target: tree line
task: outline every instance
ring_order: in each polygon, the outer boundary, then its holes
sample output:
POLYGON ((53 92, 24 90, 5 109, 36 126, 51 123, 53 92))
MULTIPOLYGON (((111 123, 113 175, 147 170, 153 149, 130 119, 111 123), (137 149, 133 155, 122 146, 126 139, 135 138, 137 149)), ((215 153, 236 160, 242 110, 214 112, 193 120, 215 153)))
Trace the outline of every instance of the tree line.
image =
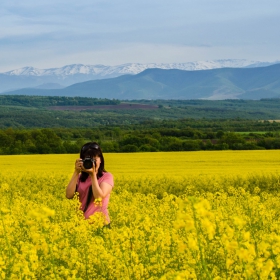
POLYGON ((15 129, 11 128, 0 130, 0 154, 4 155, 25 154, 52 154, 79 153, 81 146, 88 141, 95 141, 100 144, 104 152, 114 152, 118 153, 125 152, 146 152, 169 151, 188 151, 211 150, 245 150, 268 149, 280 149, 280 135, 279 131, 271 131, 260 133, 253 132, 243 133, 234 131, 205 129, 200 129, 188 127, 183 128, 169 127, 161 127, 148 128, 140 127, 136 129, 132 127, 127 128, 117 127, 107 127, 76 129, 51 129, 47 128, 29 129, 15 129))
POLYGON ((120 100, 112 99, 103 98, 105 99, 97 98, 77 97, 55 96, 36 96, 14 95, 0 95, 0 105, 8 106, 13 106, 36 107, 60 106, 82 106, 105 105, 115 105, 120 104, 120 100))

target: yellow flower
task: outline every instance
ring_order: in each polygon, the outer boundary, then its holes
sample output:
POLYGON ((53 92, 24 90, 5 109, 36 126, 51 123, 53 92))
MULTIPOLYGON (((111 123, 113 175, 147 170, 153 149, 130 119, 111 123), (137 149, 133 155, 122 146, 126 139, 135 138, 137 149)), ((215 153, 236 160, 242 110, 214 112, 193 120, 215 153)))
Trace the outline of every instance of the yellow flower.
POLYGON ((229 269, 230 267, 234 262, 234 260, 232 259, 227 259, 226 262, 226 268, 229 269))

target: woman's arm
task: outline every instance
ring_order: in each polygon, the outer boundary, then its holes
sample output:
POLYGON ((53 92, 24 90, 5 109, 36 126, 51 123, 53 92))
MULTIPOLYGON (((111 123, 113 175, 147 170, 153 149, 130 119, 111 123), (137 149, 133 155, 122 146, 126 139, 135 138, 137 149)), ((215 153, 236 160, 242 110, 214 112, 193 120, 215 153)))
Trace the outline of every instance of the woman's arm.
POLYGON ((113 187, 109 184, 105 182, 102 182, 99 186, 98 182, 97 177, 95 173, 91 173, 90 175, 92 184, 92 189, 94 198, 96 199, 100 198, 103 199, 111 192, 112 188, 113 187))
POLYGON ((75 170, 70 181, 67 186, 66 191, 66 197, 69 199, 73 198, 76 190, 76 187, 80 172, 81 172, 81 166, 80 159, 77 159, 75 163, 75 170))

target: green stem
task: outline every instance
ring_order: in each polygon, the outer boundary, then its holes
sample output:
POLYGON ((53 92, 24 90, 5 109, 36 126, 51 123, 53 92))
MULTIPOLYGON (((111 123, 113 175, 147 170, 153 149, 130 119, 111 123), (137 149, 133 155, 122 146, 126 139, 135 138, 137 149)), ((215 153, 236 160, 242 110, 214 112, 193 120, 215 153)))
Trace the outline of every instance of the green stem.
POLYGON ((198 221, 197 217, 196 216, 194 205, 193 201, 192 203, 192 207, 194 218, 194 223, 196 230, 197 234, 197 238, 199 250, 200 256, 202 267, 206 274, 208 278, 208 279, 212 279, 212 278, 207 268, 207 266, 204 259, 202 251, 201 241, 199 236, 198 221))
POLYGON ((8 239, 7 234, 6 228, 5 225, 1 211, 0 210, 0 214, 3 227, 3 231, 4 233, 5 239, 9 253, 9 262, 11 265, 11 261, 12 251, 11 246, 8 239))

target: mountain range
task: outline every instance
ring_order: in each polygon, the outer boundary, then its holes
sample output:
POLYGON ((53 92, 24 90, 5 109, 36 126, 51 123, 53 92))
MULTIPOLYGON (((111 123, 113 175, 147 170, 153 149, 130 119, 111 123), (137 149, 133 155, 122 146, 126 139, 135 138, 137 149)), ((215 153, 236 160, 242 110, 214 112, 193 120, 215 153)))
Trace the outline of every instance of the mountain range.
POLYGON ((280 98, 280 64, 274 64, 269 66, 246 68, 222 68, 202 70, 191 70, 167 69, 151 68, 134 75, 124 75, 114 78, 100 79, 77 83, 61 89, 50 89, 28 88, 7 92, 2 94, 8 94, 58 96, 74 96, 102 98, 126 100, 139 99, 207 99, 212 100, 235 99, 251 99, 258 100, 264 98, 280 98))
POLYGON ((0 93, 25 88, 58 89, 69 86, 74 84, 91 80, 113 78, 128 74, 129 75, 135 75, 147 69, 152 69, 156 68, 163 69, 174 69, 195 71, 200 70, 223 68, 227 67, 234 68, 251 68, 272 65, 278 62, 264 62, 241 59, 225 59, 224 60, 202 61, 182 63, 151 63, 147 64, 133 63, 129 63, 115 66, 95 65, 87 65, 79 64, 67 65, 60 68, 40 69, 32 67, 25 67, 2 73, 0 73, 0 93))

